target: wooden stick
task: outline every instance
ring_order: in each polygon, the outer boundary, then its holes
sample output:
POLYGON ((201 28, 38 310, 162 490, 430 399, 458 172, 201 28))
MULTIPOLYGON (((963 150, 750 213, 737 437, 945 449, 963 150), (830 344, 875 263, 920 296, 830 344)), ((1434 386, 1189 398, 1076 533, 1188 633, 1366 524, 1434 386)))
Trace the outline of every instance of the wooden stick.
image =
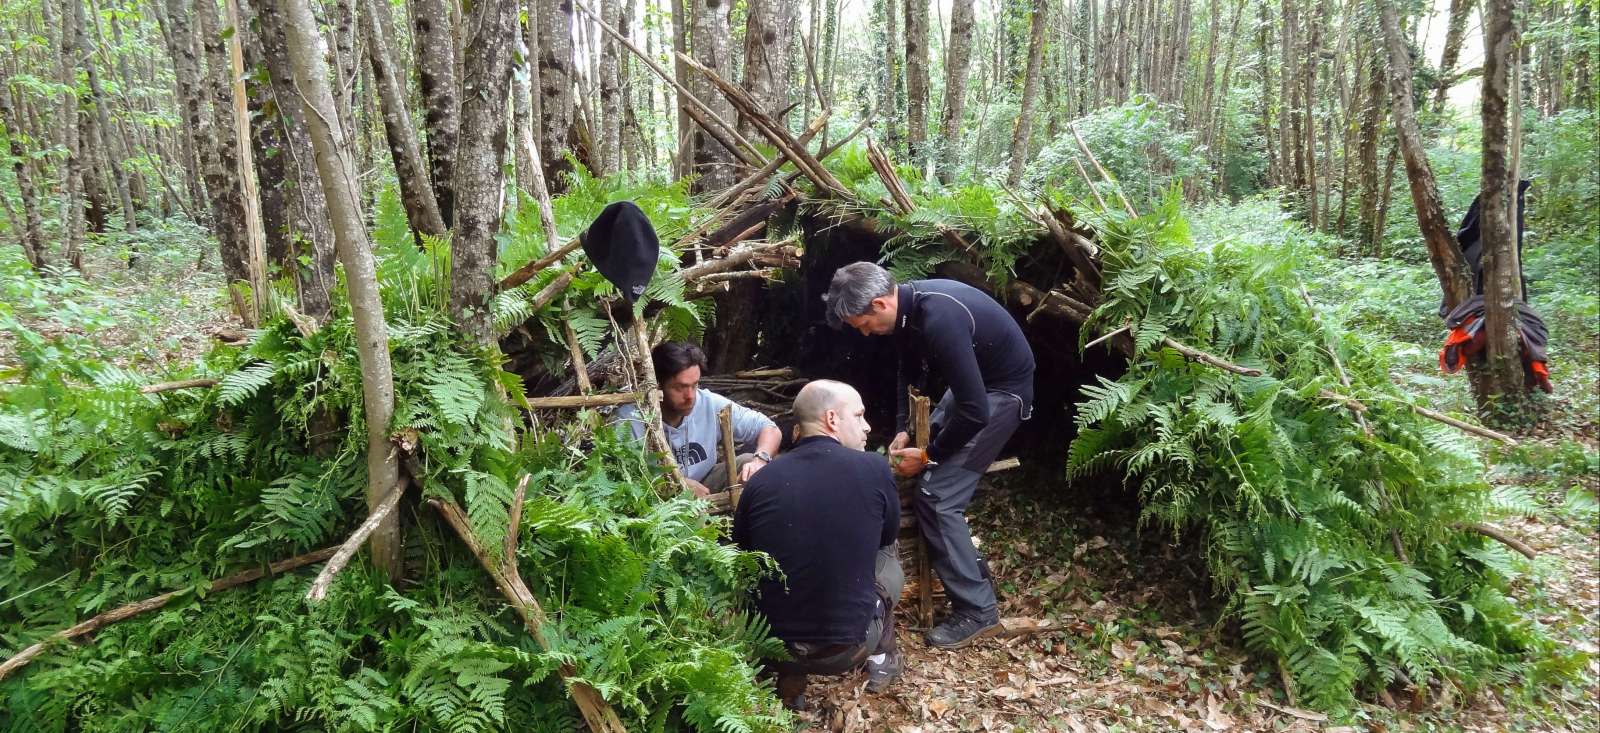
POLYGON ((631 325, 632 355, 636 377, 635 387, 642 396, 638 400, 641 419, 645 420, 646 444, 659 455, 659 459, 668 471, 672 485, 672 494, 680 494, 690 488, 676 460, 672 446, 667 438, 660 416, 661 393, 651 357, 651 341, 643 317, 635 317, 631 325))
POLYGON ((587 365, 581 347, 569 319, 563 319, 562 327, 564 336, 572 362, 578 390, 582 395, 588 395, 593 388, 587 372, 587 365))
POLYGON ((1109 213, 1110 211, 1109 207, 1096 188, 1094 179, 1090 177, 1087 171, 1077 159, 1073 157, 1072 161, 1099 207, 1101 211, 1109 213))
POLYGON ((611 393, 550 397, 536 397, 527 399, 527 408, 532 409, 568 409, 618 405, 636 403, 644 397, 642 392, 624 392, 622 393, 611 393))
POLYGON ((1122 326, 1106 333, 1086 344, 1084 348, 1087 349, 1109 340, 1120 334, 1129 332, 1131 329, 1131 324, 1122 326))
POLYGON ((590 17, 598 26, 646 64, 656 74, 682 95, 690 104, 682 108, 704 129, 732 153, 744 159, 746 164, 753 168, 762 168, 768 161, 735 127, 719 116, 682 84, 670 73, 663 69, 647 54, 639 49, 582 2, 575 0, 574 5, 590 17))
POLYGON ((782 367, 780 368, 756 369, 735 372, 733 376, 742 379, 754 379, 771 378, 792 379, 797 376, 797 372, 791 367, 782 367))
POLYGON ((535 312, 547 306, 569 286, 575 277, 575 273, 571 271, 566 271, 557 276, 535 294, 530 302, 530 309, 535 312))
MULTIPOLYGON (((543 630, 547 617, 540 605, 521 578, 515 562, 500 565, 475 536, 464 511, 453 500, 436 498, 429 501, 456 533, 495 582, 502 594, 522 620, 525 628, 543 650, 550 646, 543 630)), ((557 671, 567 685, 568 690, 589 728, 597 733, 625 733, 625 729, 615 712, 598 692, 586 682, 572 679, 577 673, 571 664, 564 664, 557 671)))
POLYGON ((720 451, 726 470, 726 477, 731 509, 736 509, 739 496, 739 480, 734 447, 734 435, 732 425, 732 405, 730 404, 719 411, 718 418, 720 437, 720 451))
POLYGON ((1474 532, 1498 541, 1531 560, 1536 558, 1536 552, 1529 546, 1503 530, 1483 523, 1456 524, 1458 529, 1474 532))
POLYGON ((994 473, 1019 468, 1021 463, 1019 458, 1013 457, 994 461, 986 468, 985 473, 994 473))
POLYGON ((1113 184, 1114 190, 1130 217, 1137 218, 1137 215, 1122 190, 1120 183, 1113 179, 1099 162, 1076 129, 1074 125, 1069 124, 1068 128, 1073 135, 1079 148, 1103 178, 1108 182, 1113 184))
POLYGON ((312 583, 305 597, 308 602, 318 602, 324 600, 335 577, 347 564, 366 540, 398 505, 403 495, 407 481, 403 476, 371 512, 366 519, 337 550, 312 583))
POLYGON ((203 378, 173 381, 142 386, 139 390, 141 394, 150 394, 192 388, 212 387, 219 383, 217 379, 203 378))
MULTIPOLYGON (((24 649, 0 665, 0 680, 29 663, 53 644, 90 634, 104 627, 165 606, 174 599, 187 593, 189 588, 168 592, 107 611, 54 634, 24 649)), ((329 547, 312 552, 272 563, 265 569, 257 568, 236 573, 212 582, 207 590, 209 594, 238 587, 270 575, 276 575, 333 557, 338 548, 329 547)))
POLYGON ((524 473, 514 491, 513 499, 509 509, 509 515, 506 533, 503 540, 503 566, 511 569, 519 574, 516 557, 519 540, 521 517, 525 502, 527 486, 531 478, 530 474, 524 473))
POLYGON ((734 105, 765 136, 792 162, 817 184, 822 192, 842 198, 850 196, 847 189, 791 136, 786 129, 775 123, 743 89, 728 82, 715 72, 691 57, 680 52, 676 56, 690 67, 705 75, 734 105))
MULTIPOLYGON (((788 160, 784 157, 779 156, 731 187, 718 194, 707 206, 712 209, 720 210, 739 200, 745 192, 751 189, 775 173, 788 160)), ((822 115, 811 122, 798 139, 803 146, 819 131, 824 128, 830 113, 825 110, 822 115)))
POLYGON ((1519 443, 1511 437, 1485 427, 1465 422, 1428 408, 1413 404, 1408 407, 1418 414, 1459 429, 1486 438, 1496 440, 1510 446, 1515 446, 1519 443))
POLYGON ((521 267, 500 281, 496 289, 502 291, 522 285, 539 272, 562 259, 567 255, 581 246, 581 236, 562 245, 557 249, 521 267))
POLYGON ((1246 367, 1231 363, 1211 354, 1185 345, 1169 337, 1163 337, 1162 345, 1177 351, 1188 359, 1201 362, 1213 367, 1244 376, 1259 377, 1264 373, 1259 369, 1246 367))
MULTIPOLYGON (((921 626, 931 628, 933 624, 932 569, 925 537, 919 528, 916 544, 916 571, 918 583, 918 618, 921 626)), ((909 397, 912 416, 913 439, 915 447, 925 450, 930 441, 930 401, 928 397, 918 394, 913 390, 909 397)))

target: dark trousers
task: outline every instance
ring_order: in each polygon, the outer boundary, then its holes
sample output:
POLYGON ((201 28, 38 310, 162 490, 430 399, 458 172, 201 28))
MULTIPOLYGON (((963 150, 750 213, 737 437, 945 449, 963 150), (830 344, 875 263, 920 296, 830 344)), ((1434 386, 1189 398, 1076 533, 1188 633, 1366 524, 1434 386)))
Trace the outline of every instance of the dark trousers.
MULTIPOLYGON (((1029 408, 1013 395, 991 391, 989 398, 990 418, 988 424, 958 452, 923 473, 913 506, 921 533, 927 544, 930 564, 941 580, 954 610, 989 619, 998 618, 997 601, 987 566, 974 545, 964 512, 971 501, 984 471, 1027 415, 1029 408)), ((947 391, 930 417, 935 433, 954 408, 954 396, 947 391)))
POLYGON ((904 574, 899 562, 897 543, 880 549, 875 560, 875 583, 879 601, 862 643, 823 645, 800 643, 785 643, 791 659, 770 663, 769 668, 777 675, 777 691, 781 700, 790 701, 805 691, 809 675, 841 675, 858 668, 871 656, 897 653, 893 611, 904 585, 904 574))

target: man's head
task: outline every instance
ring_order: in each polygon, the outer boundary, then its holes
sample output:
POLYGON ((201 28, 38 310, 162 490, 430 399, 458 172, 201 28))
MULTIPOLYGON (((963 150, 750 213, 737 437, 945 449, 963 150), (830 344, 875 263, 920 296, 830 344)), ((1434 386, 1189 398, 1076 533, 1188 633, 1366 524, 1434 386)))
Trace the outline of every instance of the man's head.
POLYGON ((796 427, 801 437, 823 435, 835 438, 844 446, 858 450, 864 450, 870 427, 864 416, 865 410, 859 393, 846 383, 830 380, 815 380, 805 385, 795 398, 793 410, 797 420, 796 427))
POLYGON ((840 268, 834 274, 828 291, 824 298, 827 321, 833 328, 842 328, 847 325, 866 335, 887 335, 893 332, 898 314, 898 296, 895 280, 884 268, 869 262, 856 262, 840 268))
POLYGON ((706 364, 705 354, 699 346, 686 342, 664 342, 653 349, 651 353, 653 366, 663 395, 662 411, 665 417, 674 417, 686 415, 693 409, 701 376, 706 364))

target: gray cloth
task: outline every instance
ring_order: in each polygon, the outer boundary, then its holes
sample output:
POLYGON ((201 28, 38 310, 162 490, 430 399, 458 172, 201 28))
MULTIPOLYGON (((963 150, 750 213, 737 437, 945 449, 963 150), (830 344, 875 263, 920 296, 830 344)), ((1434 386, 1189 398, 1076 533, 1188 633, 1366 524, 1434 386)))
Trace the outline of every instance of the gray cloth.
MULTIPOLYGON (((776 428, 775 423, 764 415, 701 387, 698 391, 694 405, 678 426, 664 425, 667 441, 673 448, 674 456, 685 477, 704 483, 719 456, 720 430, 717 416, 725 406, 732 405, 732 425, 735 443, 739 445, 753 445, 764 428, 771 427, 776 428)), ((630 404, 617 409, 614 421, 619 430, 628 430, 635 439, 643 439, 646 423, 639 417, 637 406, 630 404)))
MULTIPOLYGON (((730 488, 726 463, 719 460, 709 471, 706 476, 701 482, 712 493, 720 493, 726 491, 730 488)), ((735 456, 735 474, 742 470, 745 465, 755 458, 754 453, 743 453, 735 456)))
MULTIPOLYGON (((921 534, 927 543, 930 563, 942 582, 955 610, 992 619, 998 616, 997 600, 987 566, 974 545, 964 512, 972 499, 984 469, 992 462, 1026 415, 1026 407, 1018 397, 1002 392, 989 392, 990 421, 972 440, 943 462, 924 471, 913 504, 921 534)), ((948 391, 929 419, 936 430, 953 404, 953 397, 948 391)))

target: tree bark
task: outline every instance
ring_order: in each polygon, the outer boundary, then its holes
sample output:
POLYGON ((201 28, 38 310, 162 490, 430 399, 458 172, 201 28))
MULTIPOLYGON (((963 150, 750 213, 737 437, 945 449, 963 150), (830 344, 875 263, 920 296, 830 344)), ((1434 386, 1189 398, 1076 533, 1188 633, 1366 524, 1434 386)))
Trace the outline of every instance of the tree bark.
MULTIPOLYGON (((339 258, 344 266, 362 373, 364 411, 368 437, 367 469, 368 475, 367 496, 369 511, 376 509, 399 478, 397 457, 389 442, 388 433, 394 406, 394 391, 386 328, 371 249, 362 215, 356 177, 345 132, 340 124, 328 82, 322 42, 307 0, 263 0, 278 4, 286 22, 287 49, 305 112, 320 179, 327 194, 339 258)), ((393 584, 401 575, 400 529, 397 517, 391 513, 371 536, 372 559, 393 584)))
MULTIPOLYGON (((79 51, 78 30, 82 26, 78 18, 79 0, 63 0, 59 40, 59 80, 65 87, 58 115, 59 125, 58 130, 66 152, 65 164, 61 166, 62 184, 62 196, 60 217, 63 255, 71 266, 82 272, 82 245, 85 234, 81 205, 81 184, 84 165, 81 153, 79 115, 75 67, 79 51)), ((49 7, 51 0, 44 0, 41 7, 49 7)))
POLYGON ((1375 250, 1382 234, 1377 225, 1380 194, 1379 186, 1380 174, 1377 155, 1379 138, 1385 106, 1385 55, 1375 50, 1367 70, 1368 82, 1361 118, 1361 138, 1358 148, 1361 188, 1361 206, 1360 210, 1358 240, 1361 252, 1368 253, 1375 250))
POLYGON ((1033 123, 1034 103, 1040 81, 1039 77, 1043 59, 1044 27, 1047 19, 1048 5, 1047 0, 1033 0, 1030 28, 1029 49, 1018 115, 1015 121, 1011 140, 1008 182, 1011 186, 1019 185, 1027 158, 1033 123))
POLYGON ((453 225, 455 204, 454 183, 454 170, 460 124, 460 102, 452 18, 447 0, 411 0, 412 43, 422 102, 425 110, 423 127, 426 134, 428 160, 432 186, 440 219, 447 228, 453 225))
POLYGON ((214 0, 195 0, 194 7, 206 60, 205 93, 211 104, 210 144, 212 152, 206 170, 207 188, 216 225, 221 259, 236 310, 248 327, 253 327, 257 313, 255 306, 245 300, 247 290, 253 282, 249 265, 249 226, 244 198, 239 151, 234 143, 232 111, 233 104, 228 57, 214 0))
POLYGON ((18 183, 24 219, 17 228, 21 246, 27 261, 36 272, 42 273, 48 262, 42 232, 41 218, 38 207, 38 197, 28 163, 29 155, 23 144, 23 128, 16 110, 12 102, 9 80, 0 80, 0 124, 4 124, 14 173, 18 183))
POLYGON ((1470 272, 1443 211, 1442 201, 1417 123, 1413 103, 1412 74, 1409 50, 1400 31, 1398 14, 1392 0, 1377 0, 1383 37, 1389 61, 1388 74, 1392 116, 1405 166, 1414 205, 1432 266, 1443 290, 1446 309, 1450 309, 1471 296, 1473 287, 1470 272))
MULTIPOLYGON (((786 126, 793 78, 793 54, 794 4, 780 0, 749 0, 747 8, 747 20, 744 44, 744 70, 743 85, 758 103, 764 113, 786 126)), ((756 134, 755 127, 741 116, 740 128, 748 137, 756 134)))
MULTIPOLYGON (((253 158, 256 166, 258 190, 265 244, 265 262, 285 273, 293 272, 289 239, 289 188, 284 150, 286 143, 281 117, 277 112, 268 75, 252 75, 246 78, 253 158)), ((244 61, 247 68, 266 68, 262 23, 244 34, 244 61)), ((247 16, 254 17, 253 8, 246 6, 240 9, 247 16)))
POLYGON ((1446 102, 1450 85, 1448 81, 1458 61, 1471 12, 1476 4, 1476 0, 1451 0, 1447 30, 1438 71, 1439 80, 1434 91, 1433 112, 1438 113, 1442 111, 1446 102))
MULTIPOLYGON (((193 61, 192 36, 181 34, 167 15, 168 0, 155 0, 148 5, 157 21, 171 60, 173 75, 174 103, 179 120, 189 124, 178 125, 185 130, 173 132, 181 158, 183 172, 184 188, 189 198, 188 209, 196 215, 196 224, 207 225, 206 216, 209 212, 204 203, 203 179, 204 161, 199 142, 200 138, 193 119, 198 113, 191 114, 191 105, 196 103, 198 91, 197 72, 187 62, 193 61), (190 48, 186 56, 184 48, 190 48)), ((189 28, 186 15, 182 27, 189 28)))
POLYGON ((420 236, 444 237, 447 229, 434 192, 428 183, 427 174, 413 129, 411 115, 406 107, 403 71, 397 67, 390 39, 393 27, 387 0, 371 0, 359 13, 360 28, 381 107, 384 128, 404 207, 413 232, 420 236))
POLYGON ((902 0, 905 10, 906 87, 907 95, 907 142, 909 157, 921 168, 928 128, 927 115, 929 101, 928 0, 902 0))
POLYGON ((1480 204, 1483 257, 1486 351, 1484 378, 1475 382, 1481 389, 1478 402, 1480 411, 1486 413, 1492 404, 1503 417, 1520 416, 1527 406, 1522 398, 1526 390, 1521 355, 1521 345, 1516 326, 1517 304, 1521 299, 1516 224, 1516 188, 1507 144, 1510 140, 1509 115, 1520 113, 1508 104, 1508 85, 1517 82, 1510 72, 1518 41, 1514 0, 1484 0, 1484 72, 1482 86, 1482 154, 1480 204))
MULTIPOLYGON (((128 154, 126 150, 110 144, 114 134, 106 108, 107 100, 99 76, 98 65, 86 49, 83 58, 92 103, 94 110, 97 134, 102 146, 100 152, 105 159, 118 195, 118 200, 124 216, 124 230, 130 233, 137 232, 137 217, 131 194, 126 166, 128 154)), ((95 19, 96 28, 99 22, 95 19)))
POLYGON ((568 139, 574 120, 574 90, 576 78, 573 72, 573 50, 571 38, 573 8, 569 0, 536 0, 538 5, 538 34, 540 69, 539 75, 541 123, 539 141, 545 180, 553 194, 565 191, 566 181, 564 174, 572 167, 567 158, 569 150, 568 139))
POLYGON ((320 320, 325 319, 331 308, 331 292, 335 282, 335 246, 326 196, 315 165, 314 151, 300 94, 296 87, 287 49, 286 21, 279 3, 274 0, 258 0, 255 10, 273 97, 272 109, 284 132, 285 145, 280 155, 285 161, 286 177, 290 183, 287 202, 287 236, 289 251, 287 259, 295 274, 300 313, 320 320))
MULTIPOLYGON (((885 138, 893 151, 903 152, 904 131, 901 126, 905 111, 904 65, 901 51, 900 14, 896 0, 882 0, 884 35, 881 41, 886 57, 880 84, 882 88, 879 117, 883 120, 885 138)), ((813 8, 821 4, 813 0, 813 8)))
MULTIPOLYGON (((618 72, 619 62, 619 45, 607 35, 596 31, 590 36, 599 46, 600 56, 599 73, 600 120, 594 131, 596 147, 596 159, 604 172, 613 173, 620 169, 621 115, 620 111, 622 100, 620 93, 618 72)), ((618 0, 603 0, 602 13, 607 23, 615 28, 620 26, 620 4, 618 0)), ((754 18, 755 8, 753 3, 750 12, 754 18)))
POLYGON ((479 343, 488 346, 496 342, 489 305, 495 290, 496 240, 501 218, 502 172, 507 146, 507 96, 516 41, 518 8, 516 0, 476 0, 465 20, 471 32, 466 45, 460 145, 454 189, 457 193, 456 225, 451 245, 451 309, 457 328, 479 343))
POLYGON ((86 106, 80 106, 78 113, 79 121, 78 127, 80 152, 82 156, 81 184, 86 204, 85 217, 88 233, 105 234, 111 206, 105 185, 107 163, 105 159, 106 149, 94 116, 86 106))
MULTIPOLYGON (((692 58, 725 79, 733 78, 733 62, 730 47, 729 9, 723 0, 695 0, 691 44, 692 58)), ((720 191, 734 184, 737 179, 735 155, 698 125, 692 132, 692 172, 699 176, 693 186, 695 192, 720 191)), ((691 93, 723 120, 735 119, 732 105, 704 74, 694 74, 687 85, 691 93)))
POLYGON ((519 14, 518 31, 521 40, 520 63, 513 79, 512 97, 513 101, 513 162, 515 170, 517 191, 532 194, 534 169, 537 154, 537 137, 535 130, 539 122, 539 107, 535 90, 535 80, 538 74, 537 47, 533 25, 537 20, 531 14, 519 14))
POLYGON ((951 182, 961 154, 960 139, 970 62, 972 38, 975 24, 973 0, 952 0, 951 19, 945 59, 945 94, 941 125, 940 159, 938 167, 939 180, 947 184, 951 182))

